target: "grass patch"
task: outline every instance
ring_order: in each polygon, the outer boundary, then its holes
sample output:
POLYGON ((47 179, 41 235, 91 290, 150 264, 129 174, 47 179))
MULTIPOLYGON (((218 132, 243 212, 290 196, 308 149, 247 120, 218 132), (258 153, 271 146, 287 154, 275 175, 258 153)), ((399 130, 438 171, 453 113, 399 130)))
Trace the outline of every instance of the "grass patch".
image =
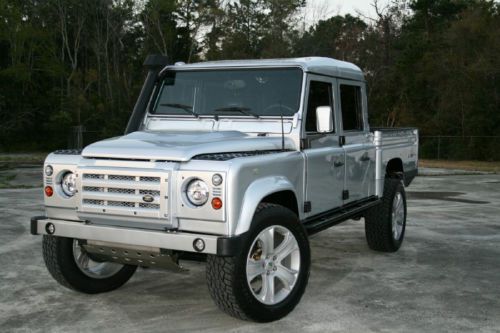
POLYGON ((13 173, 4 172, 0 173, 0 189, 25 189, 41 187, 44 186, 41 184, 32 185, 18 184, 12 184, 11 182, 16 179, 18 175, 14 173, 13 173))
POLYGON ((7 188, 11 188, 10 182, 15 179, 17 175, 15 174, 4 173, 0 173, 0 189, 7 188))
POLYGON ((496 162, 478 161, 459 161, 437 160, 419 160, 419 167, 431 168, 454 169, 470 171, 476 171, 489 172, 500 173, 500 161, 496 162))
POLYGON ((44 186, 41 184, 40 184, 37 186, 19 185, 13 185, 0 183, 0 189, 25 189, 40 188, 44 186))
POLYGON ((0 164, 8 164, 12 165, 13 164, 43 164, 44 161, 48 153, 26 153, 14 154, 0 153, 0 164))

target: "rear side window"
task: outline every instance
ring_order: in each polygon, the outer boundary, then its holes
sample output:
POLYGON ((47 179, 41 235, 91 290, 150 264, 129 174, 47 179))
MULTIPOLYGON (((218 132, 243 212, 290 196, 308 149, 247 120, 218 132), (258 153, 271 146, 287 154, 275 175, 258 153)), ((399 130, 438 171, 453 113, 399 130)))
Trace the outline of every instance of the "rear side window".
POLYGON ((316 115, 316 108, 322 106, 330 106, 333 111, 332 90, 332 84, 330 83, 318 81, 310 81, 310 85, 308 101, 307 107, 306 130, 308 132, 317 132, 316 115))
POLYGON ((360 131, 364 129, 363 123, 362 110, 361 89, 359 86, 340 84, 340 93, 341 107, 343 127, 344 131, 356 130, 360 131))

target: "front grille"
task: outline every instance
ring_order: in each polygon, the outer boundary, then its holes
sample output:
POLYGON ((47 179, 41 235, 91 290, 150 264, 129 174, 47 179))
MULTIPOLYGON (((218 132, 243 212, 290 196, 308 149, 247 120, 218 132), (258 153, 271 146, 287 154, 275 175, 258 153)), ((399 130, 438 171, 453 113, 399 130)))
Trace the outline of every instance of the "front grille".
POLYGON ((114 175, 109 175, 108 178, 108 180, 115 181, 134 181, 136 177, 132 176, 114 175))
POLYGON ((140 181, 147 182, 152 182, 156 183, 160 182, 160 178, 158 177, 140 177, 140 181))
POLYGON ((116 215, 121 215, 137 217, 144 217, 163 218, 167 217, 167 203, 168 175, 155 176, 141 175, 139 171, 122 174, 91 170, 93 171, 83 171, 82 176, 81 211, 94 213, 116 215))
POLYGON ((120 188, 108 188, 108 193, 112 193, 129 194, 135 194, 136 190, 132 189, 120 188))
POLYGON ((140 203, 139 206, 139 207, 147 209, 159 209, 159 205, 157 204, 144 203, 140 203))
POLYGON ((147 195, 147 194, 155 196, 159 196, 160 195, 160 191, 148 190, 141 190, 140 189, 139 194, 143 195, 147 195))
POLYGON ((102 200, 88 199, 83 199, 83 204, 85 205, 89 205, 104 206, 105 204, 106 203, 102 200))
POLYGON ((101 187, 89 186, 84 186, 83 189, 84 192, 103 192, 104 190, 105 189, 101 187))
POLYGON ((83 174, 83 179, 104 179, 104 176, 106 175, 100 174, 83 174))

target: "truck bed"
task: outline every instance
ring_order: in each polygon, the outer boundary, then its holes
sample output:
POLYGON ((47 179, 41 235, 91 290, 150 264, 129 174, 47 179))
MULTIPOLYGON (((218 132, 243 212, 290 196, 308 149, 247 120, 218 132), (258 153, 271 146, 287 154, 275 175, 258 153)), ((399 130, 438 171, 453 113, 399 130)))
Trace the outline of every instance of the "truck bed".
POLYGON ((371 130, 374 136, 374 143, 376 148, 377 160, 381 163, 377 163, 376 178, 377 181, 378 195, 383 187, 383 183, 389 162, 401 167, 403 171, 403 179, 406 187, 409 185, 418 172, 418 146, 419 140, 418 133, 418 129, 414 128, 372 128, 371 130))

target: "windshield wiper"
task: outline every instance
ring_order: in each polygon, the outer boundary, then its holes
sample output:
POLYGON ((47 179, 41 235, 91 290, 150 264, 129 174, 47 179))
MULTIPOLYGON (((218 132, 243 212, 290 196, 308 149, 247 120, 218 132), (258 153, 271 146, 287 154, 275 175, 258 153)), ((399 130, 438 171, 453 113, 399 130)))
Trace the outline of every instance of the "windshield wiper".
POLYGON ((163 103, 159 105, 162 106, 163 106, 175 108, 183 110, 191 114, 195 117, 198 118, 198 114, 193 111, 192 106, 187 105, 178 103, 163 103))
POLYGON ((252 109, 245 107, 239 107, 233 106, 231 107, 225 107, 217 108, 213 111, 216 112, 230 112, 234 111, 235 112, 239 112, 245 115, 254 117, 255 118, 259 119, 261 117, 260 116, 249 111, 252 109))

